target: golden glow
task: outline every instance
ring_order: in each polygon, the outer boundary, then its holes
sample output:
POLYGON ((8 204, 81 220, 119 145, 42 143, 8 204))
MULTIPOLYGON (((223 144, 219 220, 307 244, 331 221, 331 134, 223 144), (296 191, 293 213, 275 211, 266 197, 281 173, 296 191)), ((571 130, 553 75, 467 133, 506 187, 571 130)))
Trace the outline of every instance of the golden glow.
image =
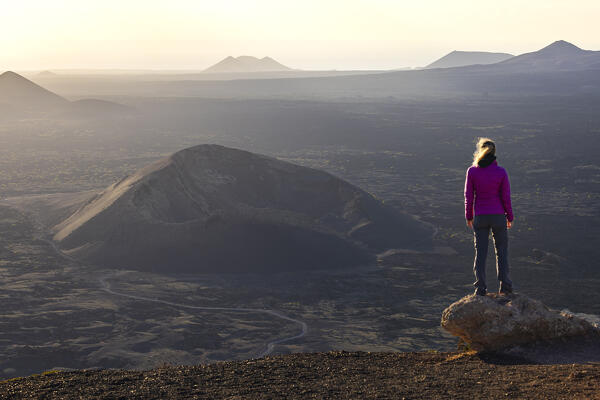
POLYGON ((600 50, 600 28, 596 20, 600 13, 600 0, 503 0, 411 0, 213 0, 109 0, 93 1, 71 0, 0 0, 0 69, 105 68, 163 68, 202 69, 228 55, 268 55, 289 66, 307 69, 347 69, 390 68, 424 65, 452 50, 504 51, 518 54, 536 50, 556 40, 567 40, 583 48, 600 50))

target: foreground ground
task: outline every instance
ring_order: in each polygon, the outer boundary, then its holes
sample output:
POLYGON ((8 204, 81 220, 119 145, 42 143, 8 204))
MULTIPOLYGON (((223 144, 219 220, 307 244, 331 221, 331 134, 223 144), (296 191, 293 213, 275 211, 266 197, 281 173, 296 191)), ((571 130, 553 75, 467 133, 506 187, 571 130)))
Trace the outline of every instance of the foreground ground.
POLYGON ((440 399, 507 398, 532 399, 600 399, 600 364, 542 365, 522 364, 515 360, 485 357, 473 354, 441 353, 390 353, 331 352, 327 353, 303 353, 244 361, 225 362, 196 366, 168 366, 147 371, 113 370, 50 372, 25 378, 18 378, 0 382, 0 399, 76 399, 85 398, 126 399, 149 399, 184 398, 207 399, 331 398, 335 399, 346 398, 440 399))

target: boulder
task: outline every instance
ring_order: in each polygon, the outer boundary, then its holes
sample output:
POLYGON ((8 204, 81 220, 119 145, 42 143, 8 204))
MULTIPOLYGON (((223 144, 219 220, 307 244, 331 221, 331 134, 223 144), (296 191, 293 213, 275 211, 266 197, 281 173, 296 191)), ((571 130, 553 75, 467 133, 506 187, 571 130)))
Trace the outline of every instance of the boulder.
POLYGON ((590 322, 571 313, 552 310, 539 301, 523 295, 513 294, 508 296, 495 294, 484 296, 469 295, 452 304, 442 312, 441 326, 454 335, 460 338, 474 350, 488 352, 505 350, 519 346, 547 342, 545 343, 577 338, 587 338, 600 339, 600 330, 597 323, 590 322))

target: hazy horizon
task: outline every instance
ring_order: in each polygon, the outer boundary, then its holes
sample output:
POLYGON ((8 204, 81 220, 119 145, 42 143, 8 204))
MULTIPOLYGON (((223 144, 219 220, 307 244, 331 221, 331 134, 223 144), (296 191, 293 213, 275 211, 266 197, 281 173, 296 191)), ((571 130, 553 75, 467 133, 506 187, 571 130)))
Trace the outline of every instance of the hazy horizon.
POLYGON ((600 14, 600 3, 590 0, 577 1, 576 6, 560 1, 531 0, 525 4, 514 0, 501 3, 463 1, 447 2, 430 0, 417 3, 387 0, 342 2, 338 0, 290 2, 268 0, 246 1, 161 1, 150 4, 136 0, 125 4, 112 0, 92 4, 66 0, 51 2, 36 0, 25 3, 8 3, 3 5, 0 39, 4 57, 0 70, 113 69, 167 70, 202 70, 230 55, 269 56, 289 67, 308 70, 357 69, 387 69, 424 66, 453 50, 503 52, 519 54, 537 50, 557 40, 565 40, 585 49, 600 50, 600 31, 594 18, 600 14))

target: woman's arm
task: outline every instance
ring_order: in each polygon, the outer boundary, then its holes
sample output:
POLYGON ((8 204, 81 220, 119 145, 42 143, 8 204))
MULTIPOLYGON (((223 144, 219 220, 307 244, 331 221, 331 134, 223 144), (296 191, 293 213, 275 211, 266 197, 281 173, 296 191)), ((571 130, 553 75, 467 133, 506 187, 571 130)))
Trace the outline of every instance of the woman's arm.
POLYGON ((502 181, 500 197, 504 208, 506 217, 509 222, 512 222, 514 218, 511 201, 511 195, 510 184, 509 180, 508 175, 505 170, 505 175, 502 181))
POLYGON ((473 214, 474 192, 474 184, 471 172, 471 168, 469 168, 466 175, 464 191, 465 207, 465 220, 469 221, 473 220, 473 214))

